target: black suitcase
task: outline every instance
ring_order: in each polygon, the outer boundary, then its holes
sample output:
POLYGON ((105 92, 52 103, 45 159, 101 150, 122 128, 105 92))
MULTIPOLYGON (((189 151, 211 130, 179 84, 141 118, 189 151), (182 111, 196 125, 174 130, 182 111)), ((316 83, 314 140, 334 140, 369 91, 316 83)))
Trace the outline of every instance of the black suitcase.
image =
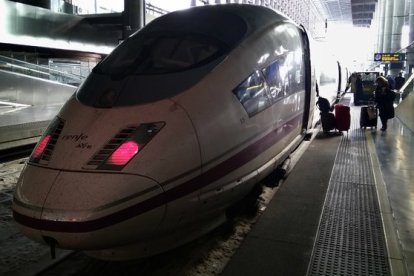
POLYGON ((361 129, 363 126, 364 128, 369 127, 377 127, 378 113, 378 109, 373 106, 363 106, 365 107, 361 107, 360 120, 360 125, 361 129), (368 108, 369 108, 375 113, 375 117, 373 118, 371 115, 371 119, 368 113, 368 108))
POLYGON ((329 112, 321 112, 320 114, 321 118, 322 128, 324 132, 328 132, 331 130, 335 129, 336 123, 335 117, 333 113, 329 112))

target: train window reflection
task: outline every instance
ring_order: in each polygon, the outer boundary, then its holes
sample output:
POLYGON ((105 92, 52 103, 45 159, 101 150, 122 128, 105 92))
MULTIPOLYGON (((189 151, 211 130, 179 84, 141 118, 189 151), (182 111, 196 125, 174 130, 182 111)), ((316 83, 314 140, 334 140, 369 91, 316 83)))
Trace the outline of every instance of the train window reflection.
POLYGON ((269 91, 271 96, 273 100, 280 98, 284 96, 283 82, 280 69, 279 61, 276 61, 268 66, 262 70, 264 77, 269 87, 269 91))
POLYGON ((277 60, 272 63, 263 69, 262 70, 263 75, 268 86, 270 95, 273 101, 277 101, 282 98, 300 91, 304 91, 304 70, 302 50, 298 49, 294 51, 285 52, 284 55, 280 55, 277 60))
POLYGON ((251 75, 236 88, 233 92, 239 100, 243 106, 250 117, 258 113, 266 108, 270 105, 270 101, 267 95, 265 82, 260 72, 256 71, 251 75))

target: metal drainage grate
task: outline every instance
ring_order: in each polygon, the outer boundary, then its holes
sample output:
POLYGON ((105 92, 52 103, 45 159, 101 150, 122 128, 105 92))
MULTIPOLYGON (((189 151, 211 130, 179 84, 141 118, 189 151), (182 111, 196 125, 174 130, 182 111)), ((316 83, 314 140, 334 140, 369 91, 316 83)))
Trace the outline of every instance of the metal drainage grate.
POLYGON ((388 261, 384 234, 373 174, 364 132, 359 126, 359 109, 355 109, 353 115, 352 129, 348 135, 343 135, 338 151, 330 181, 328 190, 311 260, 308 271, 308 275, 390 275, 390 269, 388 261))

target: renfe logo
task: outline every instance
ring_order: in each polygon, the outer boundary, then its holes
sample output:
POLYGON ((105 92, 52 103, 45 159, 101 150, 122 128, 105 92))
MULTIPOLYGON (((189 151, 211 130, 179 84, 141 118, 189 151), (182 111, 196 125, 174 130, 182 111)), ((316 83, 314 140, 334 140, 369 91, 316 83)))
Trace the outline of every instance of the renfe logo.
POLYGON ((76 143, 77 143, 76 148, 89 149, 93 148, 91 147, 93 146, 87 143, 89 142, 85 141, 88 137, 88 136, 82 133, 81 134, 71 135, 63 135, 61 139, 65 141, 72 141, 76 143))
POLYGON ((88 138, 88 136, 82 133, 81 134, 75 135, 66 135, 62 136, 62 140, 71 140, 77 142, 81 140, 84 140, 88 138))

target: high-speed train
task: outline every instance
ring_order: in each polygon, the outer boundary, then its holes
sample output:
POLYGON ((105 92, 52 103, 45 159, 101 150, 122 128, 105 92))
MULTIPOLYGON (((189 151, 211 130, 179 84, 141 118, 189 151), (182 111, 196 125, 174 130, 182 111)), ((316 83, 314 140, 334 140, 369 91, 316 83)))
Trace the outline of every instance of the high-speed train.
POLYGON ((315 105, 318 90, 334 102, 340 89, 340 68, 335 60, 325 75, 311 59, 311 44, 306 31, 284 16, 270 9, 252 5, 230 4, 198 7, 167 14, 155 20, 126 40, 99 64, 52 121, 30 157, 17 184, 13 201, 13 215, 22 232, 32 239, 62 248, 82 250, 95 257, 105 259, 125 259, 152 255, 180 245, 209 231, 224 221, 226 210, 249 193, 256 184, 281 164, 298 145, 317 119, 315 105))

